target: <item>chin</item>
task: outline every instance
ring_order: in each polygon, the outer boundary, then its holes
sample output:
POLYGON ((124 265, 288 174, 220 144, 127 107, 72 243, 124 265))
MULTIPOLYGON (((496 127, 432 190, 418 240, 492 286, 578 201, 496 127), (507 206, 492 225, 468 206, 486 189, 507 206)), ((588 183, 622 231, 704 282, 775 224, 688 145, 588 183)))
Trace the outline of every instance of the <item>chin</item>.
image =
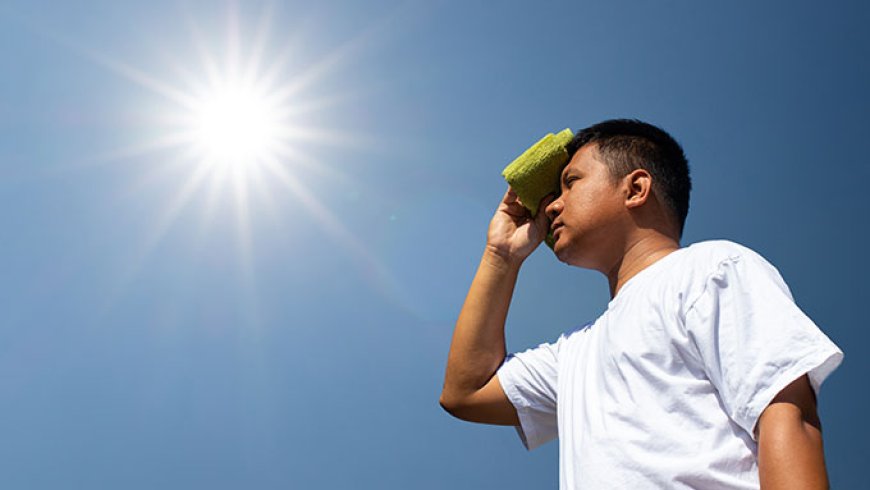
POLYGON ((581 246, 576 243, 564 242, 560 245, 558 241, 554 246, 554 251, 558 259, 565 264, 581 268, 592 269, 594 268, 590 262, 589 257, 584 257, 583 250, 581 246))
POLYGON ((570 249, 566 246, 567 244, 563 241, 557 241, 553 247, 553 251, 559 261, 571 265, 570 258, 570 249))

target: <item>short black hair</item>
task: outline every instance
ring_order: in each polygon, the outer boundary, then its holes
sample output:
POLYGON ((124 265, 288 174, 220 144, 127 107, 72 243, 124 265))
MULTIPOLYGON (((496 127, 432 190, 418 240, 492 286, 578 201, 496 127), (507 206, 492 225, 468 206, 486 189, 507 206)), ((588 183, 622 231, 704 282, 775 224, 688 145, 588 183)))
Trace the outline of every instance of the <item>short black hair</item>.
POLYGON ((567 147, 568 153, 572 156, 582 147, 588 144, 596 144, 599 158, 607 165, 613 178, 620 179, 636 169, 643 169, 649 172, 653 181, 653 190, 663 201, 676 220, 681 237, 688 212, 691 184, 688 162, 682 148, 675 139, 659 127, 634 119, 611 119, 588 127, 577 133, 567 147))

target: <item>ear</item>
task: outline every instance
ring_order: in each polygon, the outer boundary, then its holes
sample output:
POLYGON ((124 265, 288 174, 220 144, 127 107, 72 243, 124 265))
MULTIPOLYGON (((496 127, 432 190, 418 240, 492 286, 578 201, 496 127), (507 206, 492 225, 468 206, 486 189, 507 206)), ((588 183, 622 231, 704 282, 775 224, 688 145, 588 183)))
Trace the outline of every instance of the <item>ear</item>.
POLYGON ((639 207, 646 203, 650 196, 652 184, 652 178, 648 171, 641 169, 636 169, 624 177, 624 182, 626 190, 626 199, 625 203, 627 208, 632 209, 639 207))

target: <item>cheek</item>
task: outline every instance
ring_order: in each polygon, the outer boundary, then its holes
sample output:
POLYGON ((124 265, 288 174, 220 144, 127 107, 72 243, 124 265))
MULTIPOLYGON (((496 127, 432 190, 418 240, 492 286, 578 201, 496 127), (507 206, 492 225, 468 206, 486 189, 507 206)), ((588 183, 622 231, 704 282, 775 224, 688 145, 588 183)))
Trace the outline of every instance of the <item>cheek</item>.
POLYGON ((567 218, 576 223, 587 223, 607 219, 619 213, 612 193, 605 193, 598 189, 592 189, 578 196, 572 201, 570 209, 566 208, 567 218))
POLYGON ((591 213, 594 213, 601 203, 602 196, 600 192, 594 189, 590 189, 589 191, 578 193, 573 202, 573 210, 575 214, 580 214, 587 215, 591 213))

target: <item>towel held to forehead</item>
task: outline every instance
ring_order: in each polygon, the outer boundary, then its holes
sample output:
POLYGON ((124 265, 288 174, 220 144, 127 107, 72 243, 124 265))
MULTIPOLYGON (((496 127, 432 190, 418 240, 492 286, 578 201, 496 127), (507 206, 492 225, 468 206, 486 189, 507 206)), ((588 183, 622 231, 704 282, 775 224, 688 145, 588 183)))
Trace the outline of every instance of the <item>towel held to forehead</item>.
POLYGON ((569 159, 566 147, 574 136, 570 128, 555 134, 549 133, 519 156, 504 169, 502 174, 521 202, 533 215, 537 214, 540 201, 549 194, 559 192, 561 172, 569 159))

